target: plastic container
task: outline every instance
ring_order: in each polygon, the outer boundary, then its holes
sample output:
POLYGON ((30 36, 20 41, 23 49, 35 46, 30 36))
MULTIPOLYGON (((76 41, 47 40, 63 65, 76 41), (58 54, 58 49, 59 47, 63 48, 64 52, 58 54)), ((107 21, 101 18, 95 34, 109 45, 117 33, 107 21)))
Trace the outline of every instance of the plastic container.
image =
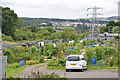
POLYGON ((96 46, 91 46, 93 48, 96 46))
POLYGON ((96 58, 92 58, 92 64, 96 64, 96 60, 97 62, 96 58))
POLYGON ((21 66, 25 66, 25 61, 24 60, 20 60, 20 64, 21 66))

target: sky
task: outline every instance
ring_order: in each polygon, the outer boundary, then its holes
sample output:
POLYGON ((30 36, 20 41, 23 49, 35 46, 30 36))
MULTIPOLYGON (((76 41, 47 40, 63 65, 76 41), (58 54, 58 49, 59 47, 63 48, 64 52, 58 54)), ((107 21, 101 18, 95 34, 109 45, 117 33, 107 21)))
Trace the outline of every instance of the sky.
POLYGON ((98 13, 103 13, 103 15, 97 17, 104 17, 117 16, 118 14, 118 1, 120 0, 0 0, 0 6, 7 7, 9 7, 17 13, 19 17, 23 17, 40 18, 54 18, 69 19, 86 18, 93 17, 90 15, 88 16, 85 14, 93 12, 92 11, 92 10, 87 11, 87 8, 90 8, 95 6, 104 8, 102 10, 98 10, 98 13))

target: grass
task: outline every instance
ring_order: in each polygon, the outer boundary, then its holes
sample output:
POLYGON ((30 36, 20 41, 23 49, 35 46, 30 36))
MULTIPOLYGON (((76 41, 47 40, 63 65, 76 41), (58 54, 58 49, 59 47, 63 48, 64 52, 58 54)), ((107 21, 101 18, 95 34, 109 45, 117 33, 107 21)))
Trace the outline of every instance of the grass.
POLYGON ((27 66, 23 66, 16 68, 12 69, 8 67, 7 72, 7 78, 13 77, 20 74, 20 72, 24 70, 26 68, 31 67, 29 66, 25 65, 27 66))
POLYGON ((88 69, 117 69, 119 68, 115 66, 113 67, 97 67, 89 66, 88 69))
POLYGON ((47 69, 54 70, 65 70, 65 67, 60 67, 52 66, 48 66, 47 69))
MULTIPOLYGON (((18 75, 20 75, 20 74, 24 69, 29 67, 32 66, 38 65, 39 64, 30 65, 20 66, 20 64, 18 63, 12 63, 14 64, 9 64, 7 68, 7 78, 14 77, 18 75), (16 68, 16 66, 17 66, 17 67, 16 68)), ((44 65, 39 65, 41 66, 35 67, 37 68, 42 66, 44 65)), ((38 63, 41 64, 43 63, 38 63)))
POLYGON ((2 42, 5 44, 16 44, 16 42, 4 41, 2 42))

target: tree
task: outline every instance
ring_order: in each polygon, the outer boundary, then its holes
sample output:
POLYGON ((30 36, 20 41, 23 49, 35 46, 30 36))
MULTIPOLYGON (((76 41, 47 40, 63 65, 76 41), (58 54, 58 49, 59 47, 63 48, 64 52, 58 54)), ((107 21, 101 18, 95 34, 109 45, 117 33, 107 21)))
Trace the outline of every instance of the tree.
POLYGON ((52 33, 50 37, 48 38, 52 40, 55 39, 62 39, 62 37, 61 32, 56 32, 52 33))
POLYGON ((26 31, 19 29, 18 28, 15 32, 15 34, 14 39, 18 41, 25 40, 33 40, 34 38, 34 34, 32 32, 26 31))
POLYGON ((99 28, 100 32, 108 32, 108 27, 106 26, 101 27, 99 28))
POLYGON ((51 27, 46 27, 48 28, 44 28, 46 29, 51 33, 55 32, 55 30, 51 27))
POLYGON ((107 26, 111 26, 112 27, 116 26, 116 25, 115 21, 109 21, 107 25, 107 26))
POLYGON ((118 26, 117 26, 113 28, 113 32, 116 33, 120 32, 120 27, 118 26))
POLYGON ((120 21, 117 21, 116 24, 116 26, 120 26, 120 21))
POLYGON ((71 39, 75 40, 77 37, 77 33, 74 28, 65 28, 65 30, 61 33, 64 40, 71 39))
POLYGON ((16 30, 18 18, 16 12, 15 14, 14 10, 9 9, 11 8, 5 7, 4 9, 2 6, 2 33, 6 34, 4 35, 12 36, 13 38, 14 34, 15 30, 16 30))
POLYGON ((3 34, 2 35, 2 40, 5 41, 13 41, 12 37, 11 36, 7 36, 3 34))
POLYGON ((83 33, 88 31, 89 27, 87 27, 87 26, 83 24, 84 25, 78 24, 76 28, 76 31, 79 33, 83 33))

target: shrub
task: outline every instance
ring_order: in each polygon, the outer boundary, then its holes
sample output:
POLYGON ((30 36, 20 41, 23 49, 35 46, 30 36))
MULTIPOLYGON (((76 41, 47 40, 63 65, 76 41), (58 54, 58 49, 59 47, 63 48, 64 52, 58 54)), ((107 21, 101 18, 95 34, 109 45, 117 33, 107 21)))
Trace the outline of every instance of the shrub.
POLYGON ((2 33, 2 37, 3 41, 13 41, 12 37, 11 36, 7 36, 3 34, 2 33))
POLYGON ((32 46, 31 49, 31 53, 36 54, 37 53, 37 49, 36 46, 32 46))
POLYGON ((39 64, 40 62, 40 60, 28 60, 30 61, 26 61, 26 65, 28 65, 39 64))
POLYGON ((8 68, 13 69, 20 67, 20 64, 18 63, 13 63, 15 64, 10 64, 9 63, 8 68))
POLYGON ((106 61, 105 64, 107 65, 116 66, 118 63, 118 56, 117 49, 112 47, 97 47, 93 48, 86 48, 87 60, 88 64, 91 64, 92 59, 94 56, 97 60, 97 61, 101 60, 106 61))
POLYGON ((52 57, 53 56, 48 56, 48 59, 51 59, 52 57))
POLYGON ((16 46, 12 48, 12 51, 15 53, 19 53, 19 54, 23 53, 28 52, 28 48, 26 47, 20 46, 16 46))
POLYGON ((17 61, 15 55, 14 56, 12 50, 8 49, 5 50, 5 54, 7 57, 7 61, 8 63, 12 63, 17 61))
POLYGON ((41 63, 45 62, 44 61, 44 58, 42 56, 39 61, 41 63))
POLYGON ((65 64, 66 60, 64 59, 56 58, 54 58, 50 60, 48 64, 48 66, 65 66, 65 64))

